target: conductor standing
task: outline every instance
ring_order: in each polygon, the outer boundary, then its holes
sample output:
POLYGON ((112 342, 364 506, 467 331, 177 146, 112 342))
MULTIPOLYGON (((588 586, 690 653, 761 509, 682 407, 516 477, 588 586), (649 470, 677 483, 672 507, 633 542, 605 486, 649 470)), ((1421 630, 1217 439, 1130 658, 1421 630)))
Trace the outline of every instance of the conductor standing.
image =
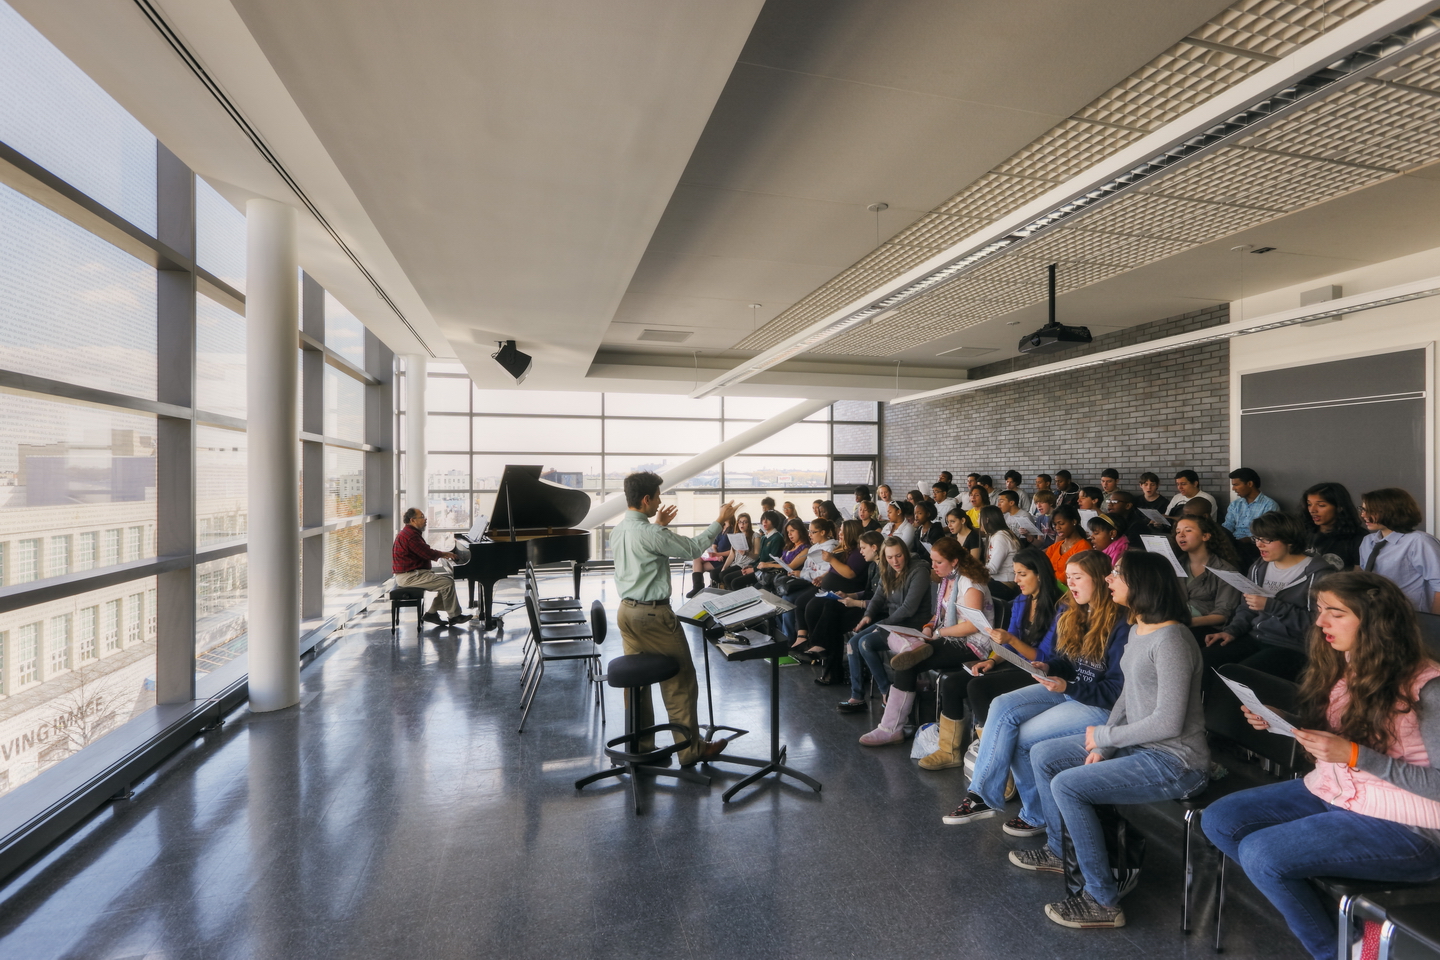
MULTIPOLYGON (((685 538, 667 528, 677 509, 673 507, 660 508, 661 476, 648 472, 630 474, 623 482, 628 511, 612 530, 610 536, 616 589, 622 599, 617 618, 626 655, 644 653, 672 656, 681 668, 676 676, 659 684, 670 722, 682 725, 688 730, 692 745, 678 755, 683 766, 718 756, 726 746, 727 740, 700 742, 697 717, 698 683, 688 644, 670 603, 671 585, 669 558, 696 559, 712 543, 719 530, 735 516, 737 505, 732 502, 722 505, 717 520, 694 537, 685 538)), ((635 706, 637 728, 653 725, 653 708, 648 696, 635 706)), ((641 751, 653 749, 653 740, 639 745, 641 751)), ((683 737, 676 731, 676 742, 683 737)))

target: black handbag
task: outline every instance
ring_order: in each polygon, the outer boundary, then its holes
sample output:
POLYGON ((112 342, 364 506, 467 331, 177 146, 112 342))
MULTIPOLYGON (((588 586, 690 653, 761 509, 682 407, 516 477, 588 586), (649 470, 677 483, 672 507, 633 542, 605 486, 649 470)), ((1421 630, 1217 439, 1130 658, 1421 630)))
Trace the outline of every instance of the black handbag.
MULTIPOLYGON (((1095 810, 1100 819, 1112 874, 1117 884, 1118 895, 1123 896, 1132 890, 1138 882, 1146 847, 1146 838, 1110 805, 1096 805, 1095 810)), ((1065 882, 1069 895, 1076 896, 1084 889, 1085 883, 1068 830, 1062 825, 1062 854, 1065 882)))

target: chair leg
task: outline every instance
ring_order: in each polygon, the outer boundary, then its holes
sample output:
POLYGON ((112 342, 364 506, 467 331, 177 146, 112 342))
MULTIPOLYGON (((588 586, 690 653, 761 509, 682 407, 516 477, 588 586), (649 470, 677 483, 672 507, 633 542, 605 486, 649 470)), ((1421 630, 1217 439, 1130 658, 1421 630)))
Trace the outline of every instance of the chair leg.
POLYGON ((541 658, 535 671, 532 685, 530 686, 528 699, 522 692, 523 709, 519 727, 516 733, 523 733, 523 728, 535 695, 543 675, 543 658, 541 658))
POLYGON ((1217 878, 1215 905, 1215 928, 1214 951, 1218 953, 1223 952, 1222 937, 1222 915, 1225 898, 1225 877, 1228 858, 1222 853, 1220 857, 1220 863, 1217 878))
POLYGON ((1337 957, 1347 957, 1351 956, 1352 940, 1352 929, 1354 909, 1354 897, 1347 895, 1341 897, 1338 908, 1337 957))
POLYGON ((1192 837, 1196 810, 1187 810, 1184 817, 1185 826, 1184 835, 1184 877, 1182 909, 1182 933, 1186 934, 1190 933, 1190 912, 1193 884, 1192 837))
POLYGON ((1398 928, 1394 922, 1388 920, 1383 923, 1379 943, 1378 960, 1390 960, 1392 955, 1394 938, 1398 928))

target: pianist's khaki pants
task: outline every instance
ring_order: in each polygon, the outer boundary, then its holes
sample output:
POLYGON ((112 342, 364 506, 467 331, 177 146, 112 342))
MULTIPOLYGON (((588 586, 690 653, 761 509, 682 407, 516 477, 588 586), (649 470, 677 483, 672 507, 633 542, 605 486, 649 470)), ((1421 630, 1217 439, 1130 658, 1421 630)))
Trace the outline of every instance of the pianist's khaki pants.
POLYGON ((417 587, 436 592, 429 609, 429 613, 443 612, 448 619, 455 619, 460 613, 453 576, 430 570, 417 570, 396 574, 396 587, 417 587))
MULTIPOLYGON (((659 684, 670 722, 680 724, 687 728, 693 745, 678 754, 681 764, 698 761, 700 740, 697 722, 698 682, 690 651, 680 624, 670 605, 632 605, 622 600, 617 614, 625 655, 642 653, 659 654, 675 658, 681 667, 677 676, 659 684)), ((652 699, 648 690, 637 705, 636 714, 637 729, 654 724, 652 699)), ((641 751, 654 749, 653 736, 639 745, 641 751)), ((672 736, 677 743, 685 736, 675 731, 672 736)))

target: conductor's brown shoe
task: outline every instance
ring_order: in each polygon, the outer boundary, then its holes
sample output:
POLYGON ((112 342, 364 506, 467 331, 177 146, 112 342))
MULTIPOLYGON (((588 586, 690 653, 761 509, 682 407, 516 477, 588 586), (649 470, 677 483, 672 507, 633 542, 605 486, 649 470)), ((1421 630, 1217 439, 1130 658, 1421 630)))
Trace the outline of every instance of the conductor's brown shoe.
POLYGON ((699 762, 706 762, 718 756, 725 750, 728 745, 729 739, 722 738, 722 739, 709 741, 705 742, 700 752, 699 762))

